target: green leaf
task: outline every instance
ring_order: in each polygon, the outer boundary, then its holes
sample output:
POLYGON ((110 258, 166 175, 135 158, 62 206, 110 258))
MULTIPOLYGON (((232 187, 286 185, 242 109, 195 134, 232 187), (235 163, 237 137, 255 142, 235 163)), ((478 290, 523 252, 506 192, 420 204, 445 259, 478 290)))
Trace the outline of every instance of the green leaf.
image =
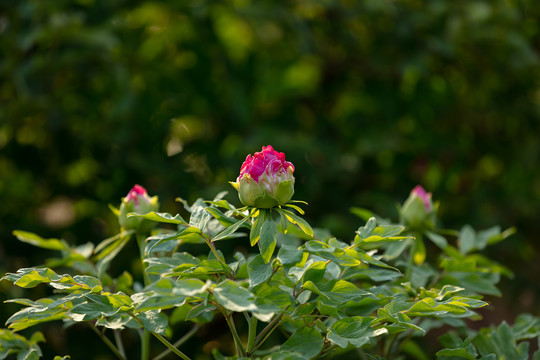
POLYGON ((302 286, 302 287, 315 293, 321 295, 322 299, 327 303, 339 305, 342 305, 350 301, 354 301, 358 302, 364 298, 374 296, 370 293, 360 289, 350 282, 343 280, 335 280, 325 284, 317 286, 312 281, 306 281, 302 286))
POLYGON ((370 325, 373 319, 370 317, 364 317, 354 316, 356 317, 351 317, 340 319, 333 324, 328 331, 327 338, 334 343, 342 348, 345 348, 350 345, 359 348, 368 342, 370 338, 374 336, 374 332, 370 325))
POLYGON ((43 283, 47 283, 57 289, 73 291, 78 290, 88 290, 94 292, 98 292, 102 290, 101 282, 96 277, 78 275, 73 277, 67 274, 59 275, 51 269, 47 268, 25 268, 17 270, 17 273, 8 273, 1 279, 4 279, 12 282, 16 285, 25 288, 31 288, 43 283))
POLYGON ((371 211, 367 209, 356 207, 351 207, 350 209, 351 213, 359 217, 365 221, 367 221, 371 218, 374 217, 374 213, 371 211))
POLYGON ((210 313, 216 309, 214 305, 201 303, 193 307, 186 316, 185 320, 188 321, 195 321, 198 317, 203 315, 206 313, 210 313))
POLYGON ((179 240, 183 243, 203 243, 204 241, 201 236, 201 231, 197 228, 192 226, 188 226, 173 235, 169 234, 160 234, 149 237, 147 241, 151 242, 147 248, 146 253, 150 253, 152 251, 157 247, 162 244, 166 242, 172 241, 179 240))
POLYGON ((36 286, 42 283, 48 283, 52 281, 58 281, 61 277, 52 270, 48 268, 25 268, 17 270, 17 273, 9 273, 2 277, 2 280, 7 280, 14 283, 16 285, 25 288, 31 288, 36 286))
POLYGON ((320 241, 310 240, 304 244, 306 251, 310 253, 335 262, 340 265, 345 266, 358 266, 363 262, 359 259, 358 259, 350 254, 357 255, 353 249, 344 250, 346 249, 336 248, 329 245, 320 241))
POLYGON ((260 231, 259 245, 262 258, 266 263, 270 261, 276 246, 277 242, 276 238, 278 233, 277 224, 272 220, 271 216, 266 215, 260 231))
POLYGON ((229 210, 233 210, 234 208, 228 201, 221 199, 222 200, 205 201, 205 203, 213 205, 217 207, 225 208, 225 209, 229 210))
MULTIPOLYGON (((211 214, 220 224, 226 227, 228 227, 236 223, 238 220, 232 217, 226 216, 223 212, 218 209, 214 207, 206 207, 205 210, 211 214)), ((209 203, 214 203, 212 202, 206 202, 209 203)))
POLYGON ((118 313, 111 316, 98 318, 95 324, 97 326, 101 326, 105 327, 109 329, 124 329, 125 327, 134 328, 139 328, 142 326, 136 322, 131 316, 126 313, 118 313))
POLYGON ((207 207, 202 199, 197 199, 191 207, 191 214, 190 218, 189 225, 193 226, 203 231, 205 230, 208 223, 213 217, 204 209, 207 207))
POLYGON ((293 265, 301 261, 303 257, 304 252, 296 246, 288 245, 285 244, 280 247, 277 257, 282 265, 293 265))
POLYGON ((384 307, 377 310, 377 317, 374 322, 381 323, 385 322, 390 323, 384 326, 390 334, 398 333, 406 330, 411 329, 418 331, 425 335, 426 331, 420 327, 414 324, 410 317, 405 314, 406 313, 401 312, 410 305, 404 303, 401 307, 399 303, 396 307, 395 303, 390 303, 384 307))
POLYGON ((326 265, 327 265, 325 261, 320 261, 309 264, 303 275, 303 281, 310 281, 314 283, 316 283, 320 282, 323 278, 325 274, 326 270, 326 265))
POLYGON ((168 295, 161 295, 151 295, 147 297, 140 303, 136 306, 135 311, 138 312, 142 312, 150 310, 163 310, 178 307, 184 304, 186 300, 186 296, 168 295))
POLYGON ((283 309, 292 304, 294 300, 290 294, 279 287, 275 286, 270 286, 265 283, 263 283, 255 289, 255 295, 259 298, 266 299, 283 309))
POLYGON ((517 318, 512 328, 514 337, 516 341, 519 341, 538 337, 540 340, 540 318, 533 316, 529 314, 520 314, 517 318))
POLYGON ((13 235, 17 237, 20 241, 42 248, 53 250, 68 250, 69 246, 62 240, 54 239, 45 239, 35 234, 29 232, 17 230, 13 231, 13 235))
POLYGON ((144 328, 149 331, 154 332, 158 334, 164 334, 166 329, 168 325, 168 321, 166 316, 160 312, 156 310, 153 310, 144 312, 136 314, 137 318, 142 321, 144 328))
POLYGON ((316 329, 308 327, 302 327, 297 329, 293 335, 283 343, 280 350, 290 351, 294 351, 304 355, 308 358, 312 358, 319 354, 322 349, 324 342, 324 340, 322 336, 316 329))
POLYGON ((98 260, 96 265, 98 276, 101 278, 105 272, 110 262, 112 261, 131 239, 131 235, 121 237, 117 239, 100 252, 96 257, 97 261, 98 260))
POLYGON ((212 238, 212 241, 216 241, 220 240, 225 239, 233 234, 250 219, 252 218, 248 216, 246 216, 241 220, 237 221, 233 224, 228 227, 212 238))
POLYGON ((178 214, 173 217, 173 216, 167 213, 159 213, 153 211, 145 214, 130 213, 126 216, 131 217, 138 217, 157 222, 165 223, 180 224, 186 224, 185 220, 178 214))
POLYGON ((458 240, 459 249, 462 254, 467 254, 472 250, 476 248, 476 233, 472 227, 468 225, 462 226, 458 240))
POLYGON ((377 223, 375 217, 370 217, 364 226, 359 228, 356 233, 359 235, 360 239, 361 240, 365 239, 372 235, 377 223))
POLYGON ((102 316, 111 316, 121 312, 132 310, 132 301, 130 297, 122 293, 117 293, 113 294, 105 292, 101 294, 88 294, 84 296, 88 301, 84 302, 73 307, 69 312, 70 317, 75 321, 84 321, 98 318, 102 316))
POLYGON ((10 355, 14 355, 17 354, 17 359, 36 360, 42 356, 41 350, 38 345, 38 342, 45 342, 44 335, 40 332, 35 332, 30 339, 28 339, 12 331, 5 329, 0 329, 0 359, 4 359, 10 355))
POLYGON ((469 291, 488 295, 501 296, 499 289, 494 285, 499 282, 500 277, 499 274, 493 273, 488 273, 464 271, 448 271, 443 277, 440 282, 440 284, 450 284, 465 288, 469 291))
POLYGON ((311 237, 313 237, 313 230, 309 224, 304 219, 290 211, 282 208, 277 210, 279 211, 277 212, 282 212, 287 218, 289 221, 299 226, 305 234, 311 237))
POLYGON ((305 213, 303 209, 302 209, 298 206, 294 205, 290 203, 284 205, 285 207, 289 207, 297 211, 299 214, 304 215, 305 213))
POLYGON ((247 268, 249 276, 250 282, 250 287, 252 288, 264 282, 269 279, 272 274, 273 270, 271 264, 264 261, 261 255, 258 255, 249 261, 247 268))
POLYGON ((106 248, 111 244, 117 240, 121 238, 129 237, 131 235, 135 233, 136 232, 132 230, 128 230, 126 231, 122 231, 119 233, 113 236, 101 241, 95 248, 94 251, 95 254, 99 254, 102 250, 106 248))
POLYGON ((439 234, 433 232, 427 231, 425 233, 428 238, 436 245, 440 248, 443 249, 445 249, 447 245, 447 241, 446 238, 439 234))
POLYGON ((260 209, 258 214, 254 219, 253 225, 252 225, 250 233, 250 242, 251 246, 253 246, 258 242, 260 238, 261 228, 265 221, 265 211, 260 209))
POLYGON ((257 309, 255 302, 255 296, 248 290, 240 286, 233 281, 227 279, 218 285, 212 290, 216 301, 226 309, 232 311, 239 312, 255 310, 257 309))
POLYGON ((385 225, 380 225, 375 227, 369 237, 364 239, 364 241, 368 241, 371 237, 392 238, 399 234, 405 230, 405 226, 401 225, 394 225, 389 224, 385 225))
POLYGON ((473 338, 473 343, 477 348, 479 353, 484 356, 489 355, 495 355, 495 359, 502 359, 525 360, 529 359, 529 345, 527 342, 523 342, 518 345, 516 344, 511 327, 505 322, 504 322, 496 328, 487 328, 481 329, 479 333, 473 338))
POLYGON ((147 264, 146 273, 153 274, 166 275, 172 272, 177 272, 192 268, 199 264, 200 260, 192 255, 185 252, 178 252, 169 257, 154 257, 145 259, 145 263, 147 264))
POLYGON ((45 322, 58 320, 67 318, 66 312, 67 308, 58 307, 49 309, 48 305, 54 301, 51 299, 42 299, 37 301, 33 306, 27 307, 20 310, 11 316, 6 322, 9 328, 15 331, 19 331, 38 324, 45 322))
POLYGON ((274 316, 276 312, 281 311, 280 307, 275 304, 274 302, 269 299, 263 298, 256 298, 256 309, 252 311, 253 315, 259 320, 265 322, 270 322, 274 316))
POLYGON ((347 253, 359 259, 368 264, 378 266, 389 269, 399 272, 399 270, 383 262, 372 257, 368 254, 365 252, 361 250, 356 248, 357 249, 352 249, 347 253))

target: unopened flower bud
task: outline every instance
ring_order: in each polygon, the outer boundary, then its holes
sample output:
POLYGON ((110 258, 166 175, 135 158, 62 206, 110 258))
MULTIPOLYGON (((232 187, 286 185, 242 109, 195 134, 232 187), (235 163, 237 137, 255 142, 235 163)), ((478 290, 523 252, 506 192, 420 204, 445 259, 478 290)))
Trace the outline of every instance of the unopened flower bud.
POLYGON ((231 183, 238 191, 240 200, 244 205, 253 206, 259 208, 270 208, 286 204, 292 197, 294 193, 294 184, 295 180, 293 175, 294 169, 293 164, 285 160, 285 154, 276 151, 269 145, 263 147, 261 152, 257 152, 252 156, 248 155, 241 168, 241 171, 235 183, 231 183))
POLYGON ((126 230, 135 230, 139 232, 148 232, 155 226, 155 222, 138 217, 128 217, 127 215, 130 213, 145 214, 150 212, 159 210, 159 205, 157 196, 149 197, 145 188, 139 185, 135 185, 129 192, 127 196, 122 199, 119 211, 119 222, 121 227, 126 230))
POLYGON ((422 186, 418 185, 412 191, 400 210, 401 217, 405 225, 414 229, 427 229, 433 227, 435 219, 435 212, 434 205, 431 198, 432 194, 425 191, 422 186))

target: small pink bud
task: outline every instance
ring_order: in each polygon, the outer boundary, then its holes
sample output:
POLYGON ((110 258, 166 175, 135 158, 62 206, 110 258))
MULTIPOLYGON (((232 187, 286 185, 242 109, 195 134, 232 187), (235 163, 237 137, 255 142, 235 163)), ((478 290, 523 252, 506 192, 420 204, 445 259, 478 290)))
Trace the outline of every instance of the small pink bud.
POLYGON ((145 188, 140 185, 135 185, 122 200, 119 211, 119 223, 122 228, 128 230, 136 230, 140 232, 148 232, 155 226, 154 222, 138 217, 128 217, 129 213, 145 214, 150 212, 159 210, 159 205, 157 196, 149 197, 145 188))
POLYGON ((134 187, 133 187, 125 198, 126 203, 127 202, 134 201, 135 205, 138 205, 139 196, 140 197, 148 198, 148 195, 146 189, 140 185, 134 185, 134 187))
POLYGON ((431 198, 432 194, 431 193, 427 193, 424 188, 420 185, 418 185, 412 190, 411 194, 413 194, 419 197, 423 202, 427 212, 431 211, 431 198))
POLYGON ((413 229, 425 229, 432 228, 434 225, 436 215, 434 210, 434 206, 431 198, 432 194, 425 191, 424 187, 417 185, 411 192, 409 196, 404 203, 400 210, 401 218, 404 224, 413 229))
POLYGON ((268 145, 263 147, 261 152, 257 152, 253 155, 248 155, 241 168, 240 174, 235 183, 231 183, 239 192, 240 201, 245 205, 261 208, 269 208, 286 204, 291 198, 294 193, 294 168, 293 164, 285 160, 285 154, 274 150, 272 146, 268 145))

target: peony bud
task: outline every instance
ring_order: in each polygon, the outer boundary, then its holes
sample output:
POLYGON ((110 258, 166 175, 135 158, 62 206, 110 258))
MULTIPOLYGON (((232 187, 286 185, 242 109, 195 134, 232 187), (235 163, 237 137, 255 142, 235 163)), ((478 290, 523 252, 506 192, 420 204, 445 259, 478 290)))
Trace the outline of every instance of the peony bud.
POLYGON ((248 155, 241 168, 241 172, 235 183, 231 183, 238 191, 240 200, 244 205, 253 206, 259 208, 270 208, 286 204, 292 197, 294 193, 294 184, 295 180, 293 175, 294 169, 293 164, 285 160, 285 154, 276 151, 269 145, 263 147, 261 152, 256 152, 254 156, 248 155))
POLYGON ((435 215, 434 206, 431 198, 432 194, 425 191, 422 186, 418 185, 412 191, 400 210, 401 217, 405 225, 415 229, 430 228, 434 226, 435 215))
POLYGON ((126 230, 136 230, 139 232, 148 232, 155 226, 154 222, 138 217, 128 217, 127 214, 132 213, 145 214, 150 212, 159 210, 159 205, 157 196, 149 197, 145 188, 139 185, 135 185, 129 192, 125 198, 122 198, 122 202, 119 211, 119 222, 121 227, 126 230))

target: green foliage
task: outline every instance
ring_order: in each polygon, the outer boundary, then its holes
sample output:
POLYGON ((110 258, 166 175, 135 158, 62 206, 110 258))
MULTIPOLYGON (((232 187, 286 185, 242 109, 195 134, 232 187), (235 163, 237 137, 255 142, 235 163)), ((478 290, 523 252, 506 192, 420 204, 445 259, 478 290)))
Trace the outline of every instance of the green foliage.
MULTIPOLYGON (((485 328, 469 336, 464 340, 452 332, 441 337, 441 342, 446 348, 437 352, 437 358, 442 360, 450 358, 455 359, 530 359, 529 343, 524 340, 537 338, 540 343, 540 319, 529 314, 521 314, 516 320, 514 325, 510 326, 505 322, 496 327, 485 328)), ((540 349, 533 354, 533 359, 540 359, 540 349)))
MULTIPOLYGON (((219 350, 213 350, 215 359, 315 359, 355 350, 365 357, 393 359, 407 353, 419 358, 429 358, 429 354, 415 343, 412 336, 423 336, 436 326, 449 325, 469 335, 464 341, 452 331, 440 338, 445 348, 436 353, 439 358, 487 359, 491 356, 526 359, 529 349, 526 340, 540 337, 540 319, 529 315, 520 316, 513 328, 504 323, 497 327, 483 329, 471 336, 465 321, 479 318, 477 310, 487 305, 482 296, 500 294, 497 285, 501 274, 511 274, 508 270, 479 253, 487 246, 495 244, 512 234, 513 229, 502 231, 497 226, 481 232, 465 225, 460 232, 436 228, 412 228, 371 217, 356 231, 350 240, 340 240, 322 229, 312 228, 301 216, 305 211, 293 203, 269 209, 237 208, 219 195, 211 201, 197 199, 193 204, 183 203, 190 214, 189 219, 156 212, 129 215, 166 224, 168 228, 158 228, 145 235, 124 231, 101 242, 84 260, 89 266, 72 266, 72 274, 61 275, 49 267, 23 268, 2 278, 21 288, 33 288, 47 283, 55 292, 38 300, 12 299, 7 301, 23 306, 7 320, 8 329, 3 330, 2 350, 32 360, 42 354, 36 344, 44 339, 38 332, 30 341, 15 333, 43 323, 60 320, 69 323, 85 323, 93 329, 118 358, 125 359, 124 347, 119 336, 114 344, 104 335, 106 331, 141 331, 143 339, 151 334, 169 350, 184 360, 197 355, 198 349, 187 355, 165 337, 171 337, 175 323, 191 323, 195 330, 202 324, 224 319, 234 344, 235 356, 226 358, 219 350), (141 284, 126 272, 114 280, 107 272, 107 267, 122 255, 124 247, 133 238, 138 242, 144 274, 141 284), (439 256, 417 260, 419 244, 423 244, 424 235, 441 248, 439 256), (244 243, 254 249, 247 254, 222 252, 218 247, 226 241, 244 243), (238 312, 247 320, 247 334, 242 335, 239 319, 238 312)), ((59 251, 63 258, 70 258, 75 251, 64 240, 46 239, 27 232, 15 231, 20 240, 46 249, 59 251)), ((141 359, 147 358, 150 349, 144 344, 141 359)))
POLYGON ((30 339, 28 339, 12 331, 5 329, 0 329, 0 359, 5 359, 10 355, 17 354, 17 360, 35 360, 40 358, 42 354, 38 343, 45 341, 43 334, 40 332, 35 332, 30 339))

